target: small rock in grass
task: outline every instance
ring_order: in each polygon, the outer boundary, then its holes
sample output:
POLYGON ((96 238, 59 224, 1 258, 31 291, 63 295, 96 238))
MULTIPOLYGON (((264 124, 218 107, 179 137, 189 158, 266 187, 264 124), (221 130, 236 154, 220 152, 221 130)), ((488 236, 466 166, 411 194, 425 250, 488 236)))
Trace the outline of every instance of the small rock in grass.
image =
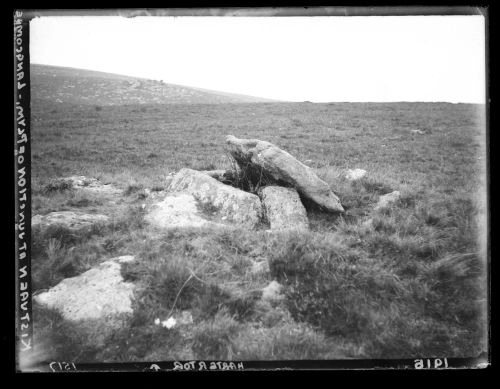
POLYGON ((358 180, 364 177, 367 173, 367 171, 366 170, 357 168, 358 169, 350 169, 346 171, 345 178, 348 180, 353 181, 358 180))
POLYGON ((121 193, 120 189, 111 184, 104 184, 97 179, 83 176, 72 176, 61 179, 72 184, 72 188, 80 190, 84 192, 98 194, 106 195, 115 196, 121 193))
POLYGON ((371 227, 373 220, 372 218, 367 218, 369 219, 364 220, 361 225, 366 228, 371 227))
POLYGON ((193 322, 193 317, 190 311, 184 310, 186 311, 182 311, 176 320, 179 325, 185 325, 192 324, 193 322))
POLYGON ((388 206, 393 203, 399 199, 401 195, 399 191, 393 191, 393 192, 380 196, 379 200, 374 209, 376 210, 384 208, 388 206))
POLYGON ((251 269, 251 273, 255 274, 260 273, 266 272, 269 270, 269 266, 267 261, 261 261, 257 262, 253 262, 251 269))
POLYGON ((262 299, 266 301, 278 301, 284 298, 285 297, 281 294, 282 286, 282 285, 277 282, 278 281, 272 280, 266 287, 262 289, 262 299))

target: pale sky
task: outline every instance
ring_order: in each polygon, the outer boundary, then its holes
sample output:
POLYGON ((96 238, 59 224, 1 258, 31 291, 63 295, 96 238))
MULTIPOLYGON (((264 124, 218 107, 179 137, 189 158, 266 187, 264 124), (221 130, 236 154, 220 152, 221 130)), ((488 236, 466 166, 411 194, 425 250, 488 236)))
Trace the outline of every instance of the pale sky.
POLYGON ((31 63, 74 67, 160 80, 171 83, 289 101, 337 102, 436 101, 485 103, 485 24, 483 16, 413 16, 325 17, 141 17, 131 18, 103 16, 38 17, 31 22, 31 63))

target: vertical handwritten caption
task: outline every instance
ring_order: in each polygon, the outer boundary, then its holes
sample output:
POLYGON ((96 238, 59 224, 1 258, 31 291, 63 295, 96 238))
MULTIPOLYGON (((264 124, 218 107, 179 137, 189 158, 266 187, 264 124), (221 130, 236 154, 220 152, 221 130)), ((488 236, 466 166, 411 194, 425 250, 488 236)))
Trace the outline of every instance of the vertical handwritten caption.
POLYGON ((24 42, 23 11, 16 11, 14 15, 14 38, 16 74, 15 89, 16 146, 14 152, 15 156, 16 174, 16 229, 17 237, 16 242, 18 266, 19 316, 19 327, 20 333, 18 334, 20 341, 21 351, 26 351, 32 349, 31 340, 31 320, 29 306, 29 274, 27 269, 29 265, 27 255, 28 244, 25 229, 25 212, 27 204, 27 192, 26 163, 25 153, 27 148, 28 139, 26 118, 24 112, 24 107, 30 102, 22 99, 22 90, 27 86, 24 69, 25 51, 23 44, 24 42))

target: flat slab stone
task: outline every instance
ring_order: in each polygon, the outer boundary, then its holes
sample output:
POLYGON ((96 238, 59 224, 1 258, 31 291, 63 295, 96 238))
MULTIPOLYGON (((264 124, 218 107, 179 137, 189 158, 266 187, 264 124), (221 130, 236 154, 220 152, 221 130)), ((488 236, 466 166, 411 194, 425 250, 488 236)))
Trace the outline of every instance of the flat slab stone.
POLYGON ((188 194, 192 196, 201 204, 207 207, 216 219, 222 220, 226 223, 229 223, 243 227, 252 228, 256 227, 260 222, 262 214, 262 206, 258 196, 224 184, 204 173, 190 169, 183 168, 173 178, 167 190, 171 192, 188 194))
POLYGON ((193 195, 185 193, 175 193, 166 196, 162 201, 154 203, 149 207, 145 218, 146 222, 157 227, 165 229, 172 228, 189 228, 212 227, 224 227, 224 225, 210 221, 203 217, 198 207, 198 203, 193 195))
POLYGON ((120 271, 121 267, 120 259, 105 261, 98 266, 85 272, 78 276, 65 279, 48 291, 35 296, 34 299, 40 304, 60 311, 64 318, 70 321, 105 319, 124 314, 132 314, 132 299, 135 286, 131 283, 123 281, 120 271))
POLYGON ((226 147, 241 169, 248 169, 249 166, 257 166, 267 175, 271 176, 275 180, 285 182, 291 185, 302 195, 327 210, 333 212, 345 212, 338 197, 332 190, 328 184, 317 176, 312 169, 299 161, 287 152, 268 142, 255 139, 239 139, 229 134, 226 139, 226 147))
POLYGON ((266 186, 260 191, 262 202, 266 216, 270 224, 271 230, 301 229, 307 230, 309 227, 309 223, 306 210, 301 201, 299 195, 295 189, 276 186, 266 186))
POLYGON ((61 226, 75 232, 81 231, 86 229, 90 229, 93 225, 103 224, 109 221, 109 217, 101 214, 91 214, 69 211, 62 211, 58 212, 52 212, 45 215, 35 215, 32 219, 32 227, 39 227, 43 229, 53 226, 61 226))
POLYGON ((112 196, 121 194, 122 192, 120 189, 111 184, 103 184, 98 180, 94 178, 90 178, 85 176, 72 176, 60 179, 64 181, 70 182, 73 188, 86 192, 97 194, 108 195, 112 196))
POLYGON ((401 195, 399 191, 394 191, 392 192, 384 195, 380 197, 378 202, 374 208, 376 210, 384 208, 388 206, 393 203, 399 199, 401 195))

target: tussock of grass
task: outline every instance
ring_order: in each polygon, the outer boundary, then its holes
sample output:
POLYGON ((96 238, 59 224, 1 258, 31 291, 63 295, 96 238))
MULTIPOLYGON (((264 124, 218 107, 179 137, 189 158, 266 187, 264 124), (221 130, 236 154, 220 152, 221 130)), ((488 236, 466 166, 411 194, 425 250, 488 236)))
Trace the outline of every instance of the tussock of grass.
POLYGON ((130 196, 130 195, 135 193, 143 189, 143 185, 141 184, 135 183, 131 183, 127 185, 124 191, 124 195, 126 196, 130 196))
POLYGON ((103 205, 103 200, 98 196, 80 192, 75 192, 70 196, 69 200, 66 201, 66 205, 71 206, 69 207, 86 208, 93 207, 103 205))
POLYGON ((244 331, 240 331, 237 337, 232 340, 231 345, 232 350, 236 359, 249 360, 297 360, 320 359, 339 359, 345 356, 343 354, 333 342, 329 341, 320 333, 309 327, 302 324, 287 324, 271 328, 248 328, 244 331))
POLYGON ((193 333, 193 343, 192 348, 197 358, 209 360, 228 360, 233 359, 233 352, 231 348, 231 341, 238 333, 241 325, 231 317, 226 310, 220 310, 212 319, 207 321, 202 324, 195 327, 193 333))
POLYGON ((37 256, 37 260, 32 263, 32 278, 34 290, 45 289, 54 286, 65 278, 76 276, 89 269, 99 263, 105 255, 105 251, 100 242, 99 237, 93 236, 86 240, 74 241, 70 244, 59 238, 50 237, 43 241, 33 245, 33 256, 37 256))
POLYGON ((40 306, 35 302, 33 306, 34 330, 34 337, 33 341, 36 346, 38 357, 43 362, 56 360, 75 361, 93 361, 98 350, 98 345, 85 333, 76 329, 74 324, 68 321, 56 310, 40 306))

